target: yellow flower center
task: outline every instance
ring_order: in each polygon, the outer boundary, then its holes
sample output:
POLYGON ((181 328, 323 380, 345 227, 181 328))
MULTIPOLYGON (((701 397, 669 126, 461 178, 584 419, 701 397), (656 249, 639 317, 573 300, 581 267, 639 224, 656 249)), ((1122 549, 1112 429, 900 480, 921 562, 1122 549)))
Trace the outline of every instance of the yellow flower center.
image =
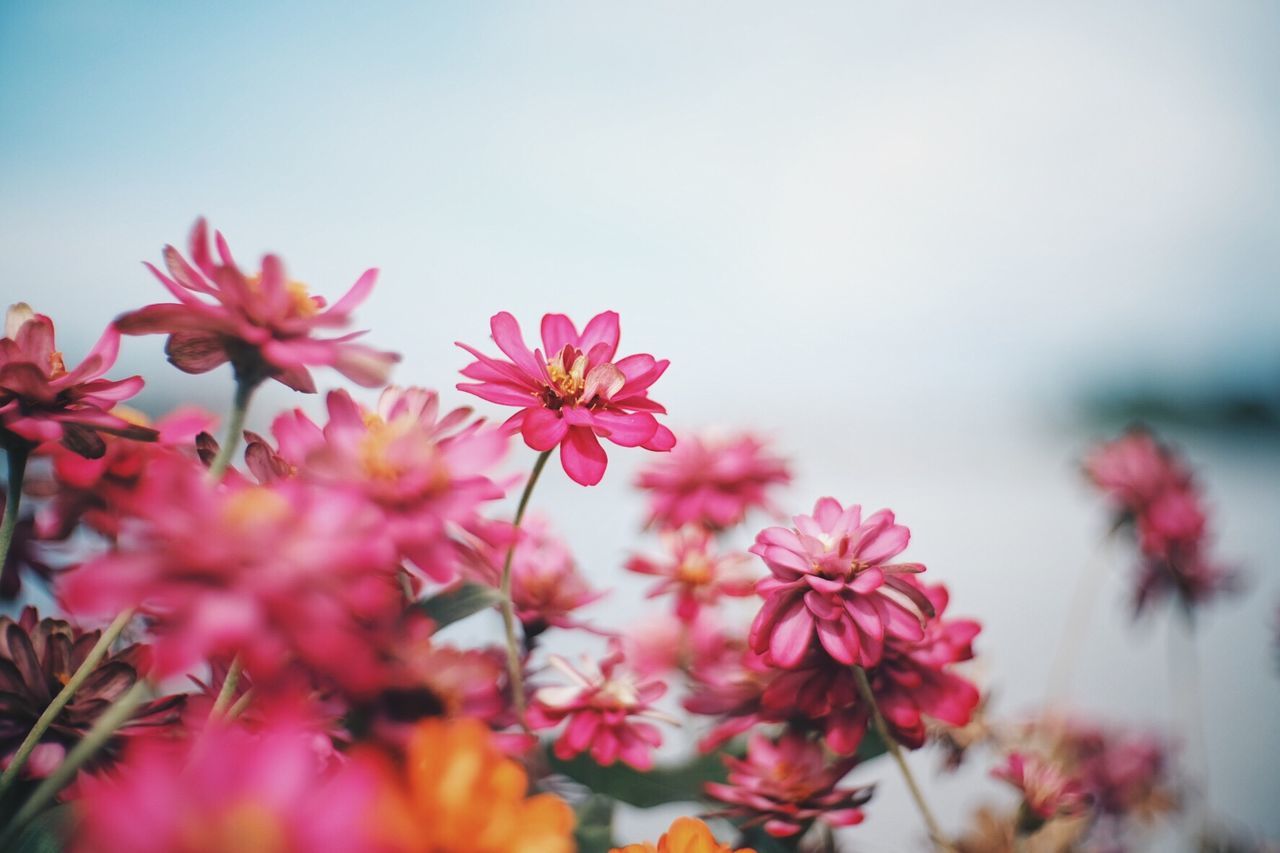
POLYGON ((572 363, 568 371, 564 370, 563 357, 559 356, 546 364, 548 373, 557 391, 567 398, 575 398, 584 390, 587 360, 585 354, 579 354, 572 363))
POLYGON ((677 571, 677 577, 680 582, 690 585, 699 586, 707 584, 712 580, 713 574, 711 563, 704 554, 690 554, 682 561, 677 571))
POLYGON ((310 295, 308 287, 300 282, 290 281, 285 285, 295 314, 301 317, 312 317, 318 312, 319 307, 315 299, 310 295))
POLYGON ((264 486, 254 486, 235 493, 228 499, 224 509, 224 517, 230 524, 242 528, 256 526, 280 520, 288 515, 290 510, 289 503, 285 497, 264 486))

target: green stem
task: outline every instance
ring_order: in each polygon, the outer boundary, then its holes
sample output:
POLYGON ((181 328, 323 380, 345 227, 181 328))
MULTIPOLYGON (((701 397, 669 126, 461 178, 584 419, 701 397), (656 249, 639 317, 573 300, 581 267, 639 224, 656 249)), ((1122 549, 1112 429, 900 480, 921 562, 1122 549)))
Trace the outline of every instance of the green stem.
POLYGON ((874 727, 896 762, 926 826, 932 840, 939 849, 946 851, 953 851, 954 847, 945 837, 910 769, 905 760, 901 747, 890 731, 877 704, 865 670, 859 666, 854 666, 853 670, 861 698, 867 704, 874 727))
POLYGON ((220 479, 225 472, 239 443, 244 426, 250 399, 259 382, 242 379, 237 379, 233 405, 224 440, 209 468, 210 476, 214 479, 220 479))
POLYGON ((4 796, 17 779, 28 758, 43 736, 86 679, 93 673, 132 618, 134 610, 128 609, 118 615, 115 619, 103 632, 82 663, 71 676, 62 689, 45 709, 17 750, 11 762, 0 777, 0 800, 4 796))
POLYGON ((16 837, 21 828, 52 802, 59 792, 85 763, 104 746, 114 733, 132 714, 143 699, 148 687, 144 680, 139 680, 117 699, 98 719, 84 738, 75 745, 56 769, 43 780, 13 818, 6 830, 0 836, 0 849, 8 849, 6 845, 16 837))
POLYGON ((6 563, 18 520, 21 492, 27 460, 31 449, 25 444, 15 444, 7 447, 6 451, 8 467, 8 489, 3 521, 0 525, 0 568, 6 563))
POLYGON ((210 718, 217 718, 225 715, 233 700, 243 667, 241 658, 238 653, 232 661, 211 711, 210 718))
MULTIPOLYGON (((522 655, 516 632, 516 617, 512 592, 512 567, 517 541, 514 536, 505 558, 501 579, 501 607, 507 650, 508 677, 511 684, 513 703, 521 726, 527 729, 525 721, 525 708, 526 702, 524 689, 522 655)), ((513 535, 517 536, 533 490, 551 453, 549 449, 540 453, 535 462, 530 476, 519 500, 513 522, 513 535)))

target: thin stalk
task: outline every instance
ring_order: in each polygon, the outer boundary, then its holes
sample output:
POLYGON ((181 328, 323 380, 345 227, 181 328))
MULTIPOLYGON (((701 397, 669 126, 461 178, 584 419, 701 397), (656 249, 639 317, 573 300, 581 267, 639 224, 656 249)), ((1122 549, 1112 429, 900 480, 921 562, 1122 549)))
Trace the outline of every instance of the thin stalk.
POLYGON ((925 824, 932 840, 937 847, 945 851, 953 851, 954 847, 945 837, 910 769, 905 760, 901 747, 890 731, 877 704, 865 670, 856 665, 853 669, 861 698, 868 706, 874 727, 898 766, 925 824))
POLYGON ((1203 710, 1203 698, 1197 639, 1189 612, 1181 619, 1176 611, 1171 611, 1169 622, 1169 655, 1170 687, 1174 694, 1173 701, 1176 712, 1181 719, 1180 724, 1192 755, 1190 764, 1198 770, 1198 786, 1191 786, 1191 801, 1187 816, 1198 838, 1203 838, 1207 830, 1210 780, 1210 756, 1203 710))
POLYGON ((231 720, 236 719, 241 715, 251 702, 253 695, 253 689, 251 686, 230 708, 226 714, 226 719, 231 720))
POLYGON ((210 478, 219 479, 225 473, 238 446, 244 426, 250 399, 259 382, 237 378, 232 410, 224 439, 209 469, 210 478))
MULTIPOLYGON (((517 541, 514 537, 505 558, 501 579, 501 610, 506 638, 508 678, 511 683, 513 702, 521 726, 527 729, 525 718, 526 701, 523 680, 523 668, 520 644, 516 632, 516 617, 512 592, 512 567, 517 541)), ((514 534, 517 535, 534 488, 551 453, 549 449, 540 453, 535 462, 532 471, 519 500, 513 522, 514 534)))
POLYGON ((225 715, 233 700, 243 667, 241 658, 238 653, 232 660, 210 714, 211 718, 217 718, 225 715))
POLYGON ((0 525, 0 566, 3 566, 7 559, 19 516, 19 508, 26 465, 30 450, 27 445, 10 445, 6 450, 8 469, 8 489, 3 521, 0 525))
POLYGON ((71 676, 62 689, 45 709, 17 750, 11 762, 0 777, 0 800, 4 796, 17 779, 28 758, 43 736, 80 687, 107 654, 133 616, 133 609, 128 609, 118 615, 104 631, 81 664, 71 676))
POLYGON ((1050 672, 1047 699, 1052 703, 1065 700, 1069 694, 1076 664, 1094 610, 1104 571, 1107 565, 1106 555, 1107 549, 1117 528, 1112 527, 1098 544, 1085 567, 1077 576, 1067 617, 1050 672))
POLYGON ((126 721, 141 702, 148 688, 145 680, 139 680, 101 715, 83 739, 75 745, 56 769, 43 780, 13 818, 8 827, 0 836, 0 849, 7 849, 6 845, 16 837, 21 828, 52 802, 62 788, 69 783, 80 768, 103 747, 119 727, 126 721))

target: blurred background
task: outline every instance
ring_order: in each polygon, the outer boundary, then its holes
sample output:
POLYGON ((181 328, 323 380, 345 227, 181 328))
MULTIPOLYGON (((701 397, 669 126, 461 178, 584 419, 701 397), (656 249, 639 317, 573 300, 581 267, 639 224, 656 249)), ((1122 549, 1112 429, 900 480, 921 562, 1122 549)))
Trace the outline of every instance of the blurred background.
MULTIPOLYGON (((1018 714, 1042 702, 1076 580, 1094 556, 1103 561, 1089 619, 1071 635, 1078 654, 1070 701, 1106 719, 1179 727, 1187 648, 1170 655, 1167 611, 1131 625, 1129 548, 1099 546, 1109 519, 1076 467, 1087 444, 1140 417, 1177 442, 1196 464, 1212 503, 1219 555, 1249 571, 1247 594, 1212 606, 1197 630, 1213 814, 1234 830, 1280 836, 1280 655, 1278 651, 1280 522, 1280 7, 1268 3, 994 4, 379 4, 130 4, 8 2, 0 10, 0 268, 6 303, 24 299, 54 318, 71 364, 119 311, 168 298, 141 266, 205 214, 245 262, 266 249, 283 253, 294 277, 334 299, 369 265, 382 268, 380 284, 358 317, 373 344, 405 354, 395 380, 443 389, 447 400, 472 403, 451 388, 467 358, 452 341, 486 344, 489 314, 510 309, 532 331, 546 310, 585 319, 608 307, 622 312, 624 349, 672 359, 655 391, 675 429, 755 428, 796 461, 786 508, 806 512, 818 495, 894 509, 915 534, 909 554, 953 589, 953 612, 984 620, 978 652, 1001 713, 1018 714)), ((628 485, 644 453, 613 450, 606 482, 590 491, 551 475, 533 501, 568 538, 588 574, 619 589, 595 613, 613 627, 650 610, 620 567, 628 552, 656 544, 638 533, 644 502, 628 485)), ((156 413, 191 395, 223 412, 232 385, 227 370, 191 379, 164 363, 161 337, 127 340, 114 375, 142 372, 150 383, 137 402, 156 413)), ((918 823, 900 780, 880 761, 857 772, 880 785, 867 822, 846 836, 859 851, 901 851, 918 838, 918 823)), ((973 804, 1013 800, 978 768, 929 783, 948 829, 959 829, 973 804)), ((275 386, 258 397, 251 424, 263 429, 278 409, 318 404, 275 386)), ((627 813, 619 835, 653 834, 671 815, 627 813)), ((938 757, 916 755, 918 772, 932 778, 938 757)), ((534 454, 519 447, 509 467, 523 471, 534 454)))

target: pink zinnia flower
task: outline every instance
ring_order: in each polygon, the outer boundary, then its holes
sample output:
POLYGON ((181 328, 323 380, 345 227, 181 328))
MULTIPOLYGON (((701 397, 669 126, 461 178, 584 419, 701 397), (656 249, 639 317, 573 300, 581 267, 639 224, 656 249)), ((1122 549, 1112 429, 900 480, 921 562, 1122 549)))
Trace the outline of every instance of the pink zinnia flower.
POLYGON ((210 725, 192 741, 139 740, 132 745, 115 775, 84 780, 77 803, 78 821, 73 849, 88 853, 202 853, 206 851, 373 851, 375 826, 371 820, 378 784, 376 775, 357 762, 335 766, 316 745, 316 731, 282 720, 252 732, 238 726, 210 725))
POLYGON ((725 437, 684 435, 669 456, 649 464, 638 476, 636 485, 650 493, 649 522, 670 530, 691 524, 714 530, 729 528, 741 522, 752 508, 771 509, 767 492, 791 481, 788 462, 769 452, 764 442, 753 436, 744 434, 725 437))
POLYGON ((695 620, 702 608, 715 605, 723 597, 744 597, 753 595, 757 579, 746 567, 746 554, 717 554, 713 536, 704 529, 690 527, 678 532, 664 534, 663 541, 670 555, 658 560, 636 555, 624 565, 628 571, 663 578, 648 593, 649 599, 671 594, 675 600, 675 611, 679 619, 687 623, 695 620))
POLYGON ((345 327, 354 309, 367 298, 376 281, 377 270, 371 268, 331 307, 324 298, 311 295, 303 284, 288 280, 280 257, 266 254, 259 273, 247 275, 238 268, 221 233, 216 234, 217 258, 211 252, 205 219, 198 219, 190 237, 191 264, 172 246, 166 246, 163 253, 168 276, 152 265, 146 265, 179 302, 155 304, 122 315, 115 322, 121 332, 132 335, 168 333, 166 352, 172 364, 187 373, 204 373, 230 361, 239 381, 254 384, 270 377, 298 391, 310 393, 316 390, 308 366, 329 366, 360 385, 372 388, 383 384, 399 356, 351 342, 363 332, 325 339, 313 337, 317 331, 345 327))
POLYGON ((238 477, 221 484, 210 482, 202 466, 169 456, 152 462, 131 504, 134 515, 122 522, 117 548, 61 576, 58 594, 71 613, 114 613, 135 605, 153 621, 157 667, 162 677, 178 673, 211 656, 239 654, 260 685, 270 685, 273 675, 295 662, 357 691, 376 688, 379 668, 369 632, 398 618, 404 600, 395 579, 396 561, 380 517, 360 495, 289 481, 269 486, 252 485, 238 477))
POLYGON ((1103 816, 1118 819, 1131 817, 1146 821, 1163 812, 1175 810, 1178 806, 1178 798, 1172 777, 1173 769, 1169 744, 1164 738, 1153 733, 1128 731, 1072 722, 1062 738, 1059 750, 1067 755, 1098 813, 1103 816))
POLYGON ((518 429, 531 449, 547 452, 559 446, 562 466, 571 479, 583 485, 595 485, 602 479, 608 459, 596 436, 603 437, 620 446, 665 451, 676 445, 674 435, 653 416, 666 410, 648 397, 648 389, 664 372, 670 362, 642 353, 615 360, 620 333, 617 313, 610 311, 598 315, 579 333, 568 317, 558 314, 545 314, 541 326, 543 349, 529 350, 515 317, 504 311, 491 317, 492 338, 509 361, 494 359, 463 343, 457 344, 478 359, 461 372, 476 383, 459 383, 458 389, 496 403, 521 407, 504 425, 513 431, 518 429))
POLYGON ((865 819, 861 807, 872 797, 870 788, 842 788, 837 786, 857 762, 852 758, 840 758, 829 762, 821 745, 790 731, 774 742, 761 735, 754 735, 749 740, 746 760, 727 757, 723 760, 729 769, 728 784, 706 783, 705 791, 731 807, 716 814, 744 820, 743 826, 763 825, 766 832, 776 837, 789 837, 805 832, 816 819, 835 827, 855 825, 865 819))
POLYGON ((1088 797, 1079 779, 1070 776, 1057 766, 1035 755, 1014 752, 1009 754, 1004 765, 992 771, 991 776, 1008 783, 1021 793, 1023 801, 1019 817, 1019 829, 1023 834, 1033 832, 1046 822, 1059 817, 1072 817, 1082 814, 1088 807, 1088 797))
POLYGON ((923 564, 889 562, 906 548, 911 534, 907 527, 895 523, 893 512, 884 509, 864 519, 858 504, 845 509, 834 498, 818 499, 813 516, 795 515, 795 529, 772 527, 760 532, 751 551, 763 559, 774 576, 761 581, 757 588, 766 601, 751 627, 751 647, 781 668, 795 668, 803 660, 815 635, 822 648, 836 660, 847 665, 873 666, 880 660, 886 636, 914 642, 923 638, 923 620, 933 614, 932 605, 919 588, 901 575, 924 572, 923 564))
POLYGON ((322 429, 299 410, 279 416, 271 427, 279 444, 278 459, 262 441, 251 441, 245 455, 251 469, 263 482, 276 478, 281 470, 310 482, 363 495, 382 513, 387 531, 400 554, 427 577, 444 583, 456 576, 456 548, 449 534, 451 526, 469 523, 482 503, 503 497, 503 489, 490 478, 493 468, 507 452, 508 437, 471 416, 471 409, 461 408, 442 414, 436 392, 418 388, 390 387, 384 390, 374 411, 358 405, 346 391, 334 391, 327 396, 328 420, 322 429))
POLYGON ((1089 478, 1125 512, 1135 515, 1151 501, 1170 489, 1183 487, 1190 482, 1191 476, 1182 460, 1168 447, 1162 444, 1146 428, 1134 427, 1113 441, 1102 443, 1090 451, 1084 462, 1084 469, 1089 478))
POLYGON ((652 750, 662 743, 660 730, 646 720, 675 721, 654 707, 654 703, 665 694, 668 686, 657 680, 642 680, 622 668, 623 656, 616 646, 599 664, 585 658, 577 669, 561 657, 552 655, 549 663, 570 680, 570 685, 539 688, 528 711, 529 724, 536 728, 549 728, 567 720, 566 727, 555 743, 555 755, 564 761, 586 751, 599 764, 608 766, 619 760, 639 770, 649 770, 653 765, 652 750))
POLYGON ((115 404, 136 394, 144 385, 139 375, 120 380, 102 379, 103 374, 114 365, 119 350, 119 332, 109 327, 79 366, 68 372, 61 353, 55 349, 54 323, 47 316, 35 313, 24 302, 9 307, 5 320, 4 337, 0 339, 0 446, 26 445, 28 450, 43 442, 59 442, 82 457, 101 457, 106 447, 101 433, 116 434, 137 439, 154 440, 156 433, 110 413, 115 404))

